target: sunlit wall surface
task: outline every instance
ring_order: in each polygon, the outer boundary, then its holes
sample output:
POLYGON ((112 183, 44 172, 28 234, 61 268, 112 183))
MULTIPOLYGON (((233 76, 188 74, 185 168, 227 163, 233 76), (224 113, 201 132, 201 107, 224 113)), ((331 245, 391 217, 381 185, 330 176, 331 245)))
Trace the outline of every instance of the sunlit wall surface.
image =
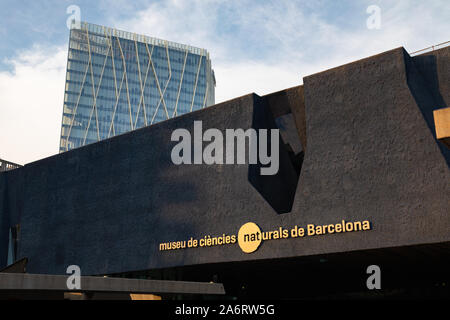
POLYGON ((145 126, 214 104, 215 79, 208 53, 206 50, 140 35, 82 22, 79 27, 73 27, 70 32, 70 36, 60 146, 60 152, 66 151, 145 126))

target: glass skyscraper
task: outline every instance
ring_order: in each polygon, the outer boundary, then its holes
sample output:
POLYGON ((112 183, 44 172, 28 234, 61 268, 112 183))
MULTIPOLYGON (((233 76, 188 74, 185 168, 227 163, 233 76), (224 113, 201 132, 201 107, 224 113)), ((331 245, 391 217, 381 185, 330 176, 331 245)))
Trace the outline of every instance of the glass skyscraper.
POLYGON ((77 28, 75 23, 70 31, 70 36, 60 146, 60 152, 66 151, 170 118, 214 104, 215 79, 208 52, 203 49, 87 23, 81 22, 77 28))

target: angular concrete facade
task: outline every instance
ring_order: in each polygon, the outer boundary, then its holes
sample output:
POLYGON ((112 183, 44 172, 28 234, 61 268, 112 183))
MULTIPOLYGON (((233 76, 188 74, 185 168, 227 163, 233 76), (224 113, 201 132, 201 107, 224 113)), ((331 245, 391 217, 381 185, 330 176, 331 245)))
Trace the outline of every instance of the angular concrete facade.
POLYGON ((448 250, 450 239, 450 192, 449 149, 435 138, 432 110, 449 106, 448 58, 449 48, 412 58, 403 48, 399 48, 304 78, 304 85, 262 97, 251 94, 100 142, 32 163, 18 169, 0 174, 0 266, 5 266, 9 227, 20 224, 19 257, 29 258, 27 270, 32 273, 64 274, 68 265, 78 264, 86 276, 217 263, 311 256, 365 250, 436 244, 448 250), (280 137, 280 169, 275 176, 256 176, 253 165, 174 165, 171 160, 171 133, 179 127, 193 132, 194 121, 202 121, 203 129, 276 128, 279 116, 292 114, 302 149, 297 151, 280 137), (276 230, 280 227, 290 230, 295 226, 338 224, 342 221, 370 221, 370 230, 263 241, 256 252, 244 253, 237 243, 232 244, 160 251, 159 243, 238 234, 240 227, 248 222, 255 222, 262 231, 276 230), (428 63, 433 63, 435 70, 428 68, 428 63))

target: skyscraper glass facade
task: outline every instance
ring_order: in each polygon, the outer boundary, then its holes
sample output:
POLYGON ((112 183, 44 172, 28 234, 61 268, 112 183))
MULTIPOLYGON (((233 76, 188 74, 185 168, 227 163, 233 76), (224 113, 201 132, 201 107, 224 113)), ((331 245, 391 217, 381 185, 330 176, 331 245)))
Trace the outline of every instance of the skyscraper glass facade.
POLYGON ((215 80, 208 51, 202 49, 101 26, 81 22, 79 26, 71 27, 70 36, 60 146, 60 152, 66 151, 170 118, 214 104, 215 80))

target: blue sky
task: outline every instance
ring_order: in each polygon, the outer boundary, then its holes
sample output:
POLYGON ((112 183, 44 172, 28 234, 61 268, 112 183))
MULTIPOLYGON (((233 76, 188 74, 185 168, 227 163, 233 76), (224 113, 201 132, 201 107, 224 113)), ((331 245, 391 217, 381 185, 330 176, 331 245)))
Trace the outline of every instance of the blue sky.
MULTIPOLYGON (((271 19, 271 15, 282 16, 290 9, 295 9, 290 19, 302 18, 294 14, 296 10, 319 20, 325 20, 332 24, 339 25, 341 29, 348 30, 365 24, 366 15, 365 10, 367 6, 363 1, 291 1, 287 2, 279 1, 244 0, 234 1, 188 1, 133 1, 113 0, 109 1, 97 0, 88 1, 60 0, 1 0, 0 23, 0 33, 2 37, 0 44, 0 70, 12 70, 12 65, 4 60, 13 57, 22 50, 28 49, 37 43, 50 46, 67 44, 68 38, 68 30, 66 26, 66 21, 69 15, 65 11, 71 4, 80 7, 82 20, 98 24, 119 27, 129 30, 127 23, 136 19, 149 8, 155 8, 157 13, 173 13, 179 21, 191 21, 201 12, 211 13, 214 18, 214 23, 207 25, 213 29, 208 30, 212 35, 231 44, 235 44, 235 53, 244 54, 250 59, 263 59, 269 57, 280 45, 280 39, 272 34, 265 32, 265 22, 271 19), (177 10, 177 2, 184 3, 181 10, 177 10)), ((175 33, 168 35, 171 40, 186 42, 175 33)), ((147 31, 135 28, 134 32, 141 33, 147 31)))
POLYGON ((65 12, 71 4, 80 7, 81 20, 205 48, 209 51, 217 78, 216 103, 252 92, 265 94, 300 84, 305 76, 401 46, 409 52, 450 40, 450 5, 448 0, 412 1, 400 0, 395 1, 367 0, 350 1, 238 0, 168 0, 162 1, 89 0, 0 0, 0 157, 23 164, 57 153, 59 140, 69 31, 65 25, 69 15, 65 12), (380 29, 369 29, 366 23, 370 15, 365 10, 375 4, 380 10, 380 29))
POLYGON ((12 58, 18 51, 31 48, 33 44, 38 43, 45 45, 62 45, 67 44, 69 32, 66 26, 66 21, 69 15, 65 10, 71 5, 75 5, 79 6, 82 14, 82 19, 99 24, 106 24, 118 19, 122 20, 132 17, 138 9, 144 7, 145 1, 117 1, 118 6, 111 5, 109 1, 101 1, 93 0, 89 1, 59 0, 0 0, 1 9, 0 12, 0 32, 2 39, 0 43, 0 70, 11 69, 11 65, 5 62, 4 58, 12 58))

